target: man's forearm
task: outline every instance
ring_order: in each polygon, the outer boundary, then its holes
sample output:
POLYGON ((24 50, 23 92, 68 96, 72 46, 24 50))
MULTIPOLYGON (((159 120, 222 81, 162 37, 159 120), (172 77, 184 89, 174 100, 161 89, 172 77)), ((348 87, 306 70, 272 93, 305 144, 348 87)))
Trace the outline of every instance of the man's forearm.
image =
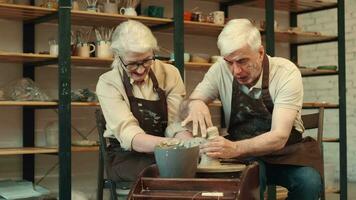
POLYGON ((256 137, 235 142, 236 153, 236 157, 257 156, 265 155, 273 152, 283 148, 285 145, 288 138, 282 134, 269 132, 260 135, 256 137), (270 134, 274 134, 273 136, 270 134))

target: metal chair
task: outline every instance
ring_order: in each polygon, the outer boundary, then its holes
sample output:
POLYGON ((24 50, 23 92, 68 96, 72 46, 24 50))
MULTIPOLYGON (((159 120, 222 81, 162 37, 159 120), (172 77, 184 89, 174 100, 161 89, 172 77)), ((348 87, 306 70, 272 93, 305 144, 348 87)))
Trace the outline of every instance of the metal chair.
MULTIPOLYGON (((319 107, 318 112, 316 113, 302 115, 302 119, 304 126, 305 130, 313 129, 317 129, 317 138, 316 138, 321 151, 322 161, 323 165, 324 163, 323 150, 323 141, 322 143, 323 135, 323 129, 324 111, 324 107, 319 107)), ((267 199, 269 200, 273 200, 277 199, 277 193, 276 186, 274 185, 269 185, 267 189, 267 199)), ((325 200, 325 182, 323 178, 323 186, 321 196, 320 195, 321 200, 325 200)), ((282 191, 278 194, 284 195, 283 196, 287 195, 285 191, 281 190, 278 191, 282 191)), ((323 174, 324 172, 324 164, 323 166, 323 174)))
POLYGON ((131 182, 116 182, 107 177, 105 179, 104 176, 104 167, 105 169, 106 175, 108 174, 107 153, 107 142, 103 135, 106 129, 106 122, 101 110, 97 109, 95 112, 97 128, 98 130, 100 146, 99 147, 99 155, 98 176, 98 177, 97 200, 102 200, 103 198, 103 190, 106 189, 110 189, 110 199, 112 200, 116 200, 118 199, 118 195, 116 191, 116 189, 121 189, 125 190, 129 189, 132 184, 131 182))

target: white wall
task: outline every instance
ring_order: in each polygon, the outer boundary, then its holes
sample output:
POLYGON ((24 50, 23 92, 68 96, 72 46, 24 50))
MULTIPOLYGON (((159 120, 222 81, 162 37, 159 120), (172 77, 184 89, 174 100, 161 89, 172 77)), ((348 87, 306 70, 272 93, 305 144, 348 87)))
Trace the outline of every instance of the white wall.
MULTIPOLYGON (((356 64, 356 5, 354 0, 347 0, 346 13, 347 68, 348 104, 348 140, 349 176, 350 180, 356 180, 356 171, 352 167, 355 163, 355 137, 352 133, 356 128, 355 122, 356 108, 351 102, 356 99, 355 82, 352 78, 355 74, 354 64, 356 64)), ((72 159, 73 189, 84 191, 91 197, 95 197, 97 166, 97 153, 73 153, 72 159)), ((21 146, 22 136, 21 108, 13 107, 0 107, 0 147, 6 147, 21 146)), ((304 78, 306 102, 312 100, 337 102, 337 77, 321 77, 317 78, 304 78)), ((336 44, 323 44, 299 48, 299 64, 309 66, 317 66, 323 64, 337 64, 337 57, 336 44)), ((0 20, 0 26, 5 28, 0 28, 0 51, 22 52, 22 26, 20 22, 0 20)), ((335 11, 326 11, 314 14, 307 14, 299 18, 299 23, 305 30, 320 31, 329 34, 336 34, 335 11), (328 15, 334 16, 332 21, 325 20, 328 15)), ((219 54, 216 45, 216 38, 204 36, 185 36, 185 52, 194 53, 206 53, 213 55, 219 54)), ((40 67, 36 69, 36 83, 48 94, 53 98, 57 98, 57 68, 40 67)), ((106 70, 94 70, 72 68, 72 89, 87 87, 94 90, 98 77, 106 70)), ((0 156, 0 179, 13 178, 21 178, 21 156, 0 156)), ((85 133, 95 126, 93 108, 72 108, 72 122, 75 127, 85 133)), ((47 50, 49 38, 55 38, 57 33, 57 26, 45 24, 36 26, 36 52, 47 50)), ((49 122, 58 118, 53 110, 37 110, 36 115, 36 145, 44 145, 44 126, 49 122)), ((22 71, 21 65, 0 63, 0 87, 12 80, 21 77, 22 71)), ((36 155, 36 179, 40 178, 58 161, 57 157, 45 155, 36 155)), ((230 9, 230 17, 248 17, 257 21, 264 18, 264 10, 240 8, 235 6, 230 9)), ((338 118, 337 111, 327 110, 325 118, 325 132, 327 136, 337 135, 338 130, 338 118)), ((218 9, 218 4, 213 2, 197 1, 185 1, 185 9, 188 10, 198 6, 201 11, 207 13, 218 9)), ((326 162, 332 163, 337 169, 338 153, 337 144, 325 144, 326 162)), ((191 91, 196 84, 202 79, 204 72, 196 71, 189 71, 186 75, 187 90, 191 91)), ((40 183, 40 184, 54 191, 58 190, 57 172, 58 168, 40 183)), ((171 1, 164 1, 144 0, 142 6, 153 5, 165 5, 165 17, 172 17, 172 6, 171 1)), ((172 34, 160 33, 155 33, 160 45, 168 49, 172 49, 173 39, 172 34)), ((289 57, 288 44, 277 44, 276 56, 289 57)), ((282 28, 288 25, 287 12, 276 12, 276 19, 282 28)), ((215 124, 219 123, 220 114, 218 107, 212 110, 215 124)), ((73 139, 79 138, 77 133, 72 132, 73 139)), ((96 138, 96 132, 91 135, 92 140, 96 138)))

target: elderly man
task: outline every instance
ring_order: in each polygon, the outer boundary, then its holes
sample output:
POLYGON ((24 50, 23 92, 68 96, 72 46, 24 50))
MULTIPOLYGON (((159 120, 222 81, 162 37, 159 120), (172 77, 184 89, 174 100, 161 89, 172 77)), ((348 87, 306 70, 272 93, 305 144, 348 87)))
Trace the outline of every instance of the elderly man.
POLYGON ((179 105, 185 94, 185 90, 183 82, 177 69, 172 65, 163 63, 155 58, 154 51, 158 48, 156 39, 148 27, 137 21, 129 20, 120 24, 115 30, 112 39, 112 43, 111 47, 114 53, 115 57, 112 70, 100 76, 96 90, 105 119, 107 123, 107 129, 103 136, 110 138, 110 143, 108 161, 110 170, 108 176, 115 180, 134 181, 141 170, 155 162, 153 154, 154 147, 161 142, 168 140, 165 136, 166 134, 173 135, 179 138, 189 137, 191 134, 184 131, 184 129, 176 129, 174 123, 177 113, 179 105))
POLYGON ((318 199, 322 184, 320 173, 321 167, 320 151, 315 140, 309 137, 301 138, 304 128, 301 119, 301 112, 303 96, 303 86, 300 72, 294 64, 287 59, 276 57, 271 57, 265 54, 264 48, 261 44, 261 37, 258 29, 247 19, 236 19, 230 21, 224 28, 219 36, 217 44, 223 58, 212 66, 190 96, 188 105, 189 109, 188 117, 183 121, 182 126, 193 121, 193 134, 196 135, 199 127, 203 137, 206 133, 206 128, 212 125, 210 113, 206 104, 217 98, 221 100, 228 129, 228 135, 215 138, 201 147, 201 151, 212 157, 227 158, 258 159, 265 163, 266 169, 267 184, 281 185, 289 190, 288 199, 305 200, 318 199))

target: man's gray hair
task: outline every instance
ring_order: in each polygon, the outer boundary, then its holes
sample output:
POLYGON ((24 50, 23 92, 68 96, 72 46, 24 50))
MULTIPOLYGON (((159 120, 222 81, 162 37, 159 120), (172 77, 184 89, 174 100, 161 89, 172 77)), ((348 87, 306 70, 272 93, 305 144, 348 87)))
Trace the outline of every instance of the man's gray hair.
POLYGON ((243 47, 247 44, 252 48, 252 50, 258 51, 258 49, 261 45, 261 36, 259 30, 247 19, 235 19, 229 21, 225 26, 218 38, 217 45, 220 50, 220 54, 223 56, 226 56, 243 47))

